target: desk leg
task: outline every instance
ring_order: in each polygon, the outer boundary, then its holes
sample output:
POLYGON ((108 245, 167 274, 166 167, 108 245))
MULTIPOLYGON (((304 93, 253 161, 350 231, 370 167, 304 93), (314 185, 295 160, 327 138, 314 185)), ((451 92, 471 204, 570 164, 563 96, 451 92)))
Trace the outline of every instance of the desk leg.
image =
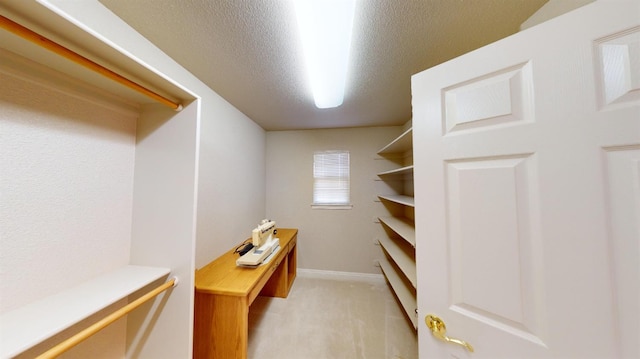
POLYGON ((272 275, 259 294, 262 296, 286 298, 290 290, 296 276, 297 266, 297 255, 295 243, 290 249, 288 253, 284 256, 272 275))
POLYGON ((216 295, 196 292, 195 299, 194 338, 194 359, 227 359, 234 358, 243 359, 247 358, 248 334, 248 305, 246 297, 216 295))

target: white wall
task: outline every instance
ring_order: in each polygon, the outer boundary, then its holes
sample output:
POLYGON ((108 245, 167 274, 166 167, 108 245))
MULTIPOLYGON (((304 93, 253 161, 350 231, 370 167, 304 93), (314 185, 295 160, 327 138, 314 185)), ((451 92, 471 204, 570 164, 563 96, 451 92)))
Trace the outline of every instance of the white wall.
POLYGON ((290 131, 267 131, 266 159, 267 169, 267 217, 276 221, 279 227, 298 228, 298 268, 332 271, 381 274, 379 269, 372 264, 379 255, 379 247, 373 243, 380 225, 374 223, 374 217, 380 214, 374 202, 377 190, 374 181, 376 174, 394 166, 375 159, 376 152, 401 133, 401 126, 290 131), (313 152, 322 150, 346 150, 350 151, 351 175, 351 198, 353 206, 352 210, 327 210, 311 208, 313 184, 313 152))
MULTIPOLYGON (((0 193, 0 313, 6 312, 60 291, 129 263, 131 228, 136 119, 134 115, 117 112, 55 89, 2 73, 3 67, 0 71, 0 193)), ((120 322, 74 350, 76 357, 108 358, 122 357, 124 350, 124 322, 120 322), (91 346, 104 348, 99 354, 91 350, 91 346), (104 347, 98 343, 113 343, 104 347)))
POLYGON ((201 126, 199 189, 197 220, 196 268, 200 268, 251 236, 251 231, 265 215, 265 131, 217 95, 208 96, 203 102, 203 116, 201 126))
POLYGON ((531 27, 575 9, 595 1, 596 0, 550 0, 545 4, 539 10, 522 23, 520 27, 521 31, 531 27))

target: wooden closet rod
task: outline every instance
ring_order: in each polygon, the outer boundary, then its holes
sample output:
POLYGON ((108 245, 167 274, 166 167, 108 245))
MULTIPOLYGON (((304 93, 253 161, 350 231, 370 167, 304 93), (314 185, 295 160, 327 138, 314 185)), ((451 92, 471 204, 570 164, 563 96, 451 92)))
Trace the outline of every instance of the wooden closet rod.
POLYGON ((174 277, 169 281, 163 284, 123 307, 114 312, 97 322, 71 337, 55 346, 37 357, 35 359, 49 359, 56 358, 60 355, 69 350, 78 344, 130 312, 169 288, 177 285, 177 278, 174 277))
POLYGON ((134 82, 106 68, 59 44, 42 36, 23 26, 1 15, 0 16, 0 26, 6 30, 51 51, 63 57, 102 75, 123 85, 147 96, 177 111, 182 110, 182 105, 174 102, 134 82))

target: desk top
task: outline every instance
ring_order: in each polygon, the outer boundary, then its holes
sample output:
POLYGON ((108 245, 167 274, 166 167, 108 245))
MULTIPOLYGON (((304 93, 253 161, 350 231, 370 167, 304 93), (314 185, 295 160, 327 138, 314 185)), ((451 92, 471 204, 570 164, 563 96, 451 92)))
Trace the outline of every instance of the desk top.
MULTIPOLYGON (((274 258, 266 264, 254 268, 238 267, 235 262, 239 255, 234 253, 234 248, 195 272, 195 287, 197 292, 238 296, 246 296, 266 273, 274 262, 274 258)), ((276 256, 282 255, 282 253, 287 251, 289 243, 294 239, 298 231, 297 229, 277 228, 277 238, 279 238, 280 248, 276 256)))

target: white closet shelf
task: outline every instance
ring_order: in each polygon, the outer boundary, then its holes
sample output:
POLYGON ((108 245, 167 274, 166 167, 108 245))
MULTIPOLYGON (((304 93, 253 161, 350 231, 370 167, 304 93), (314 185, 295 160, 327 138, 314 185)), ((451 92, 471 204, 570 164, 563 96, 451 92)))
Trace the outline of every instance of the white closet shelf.
POLYGON ((406 218, 402 217, 379 217, 379 220, 382 222, 415 248, 416 243, 415 234, 415 230, 414 223, 410 220, 406 218))
POLYGON ((379 243, 396 265, 416 289, 417 287, 417 281, 415 257, 414 249, 410 247, 408 248, 402 248, 402 245, 387 237, 379 238, 379 243))
POLYGON ((399 136, 376 153, 394 163, 397 168, 377 173, 376 181, 382 181, 391 194, 379 194, 378 197, 383 203, 388 212, 386 216, 378 218, 386 234, 379 241, 383 258, 379 261, 382 272, 391 289, 413 326, 417 331, 417 275, 415 257, 416 238, 415 233, 415 222, 411 213, 415 207, 415 201, 413 195, 413 178, 414 174, 413 155, 413 133, 411 126, 399 136), (387 208, 387 202, 396 203, 391 208, 387 208))
POLYGON ((398 299, 404 311, 412 323, 414 328, 417 329, 417 321, 416 312, 417 304, 416 295, 408 288, 392 266, 386 256, 379 261, 383 274, 393 289, 393 291, 398 299))
POLYGON ((378 173, 377 175, 382 177, 383 176, 391 177, 394 176, 404 176, 413 175, 413 172, 414 166, 412 165, 408 166, 407 166, 400 168, 391 170, 378 173))
POLYGON ((410 128, 393 141, 381 149, 377 153, 380 155, 401 153, 412 150, 412 128, 410 128))
POLYGON ((381 199, 389 201, 407 206, 411 207, 415 207, 414 197, 403 195, 379 195, 378 197, 381 199))
POLYGON ((124 298, 151 283, 168 275, 171 271, 167 268, 149 267, 128 265, 90 280, 71 288, 29 304, 9 312, 0 315, 0 358, 13 357, 17 355, 124 298))

